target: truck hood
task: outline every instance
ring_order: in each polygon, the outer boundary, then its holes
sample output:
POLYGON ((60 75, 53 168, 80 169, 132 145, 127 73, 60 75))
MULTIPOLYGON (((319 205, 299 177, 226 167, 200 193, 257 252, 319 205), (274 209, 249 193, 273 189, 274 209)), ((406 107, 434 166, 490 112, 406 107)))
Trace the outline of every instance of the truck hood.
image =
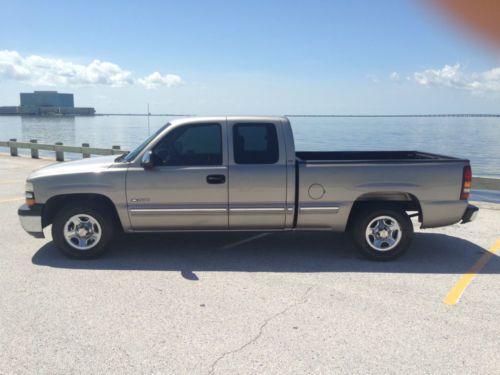
POLYGON ((32 172, 28 178, 28 181, 34 179, 51 176, 60 175, 67 175, 85 173, 99 173, 109 168, 114 162, 118 155, 111 155, 109 156, 97 157, 62 163, 55 163, 32 172))

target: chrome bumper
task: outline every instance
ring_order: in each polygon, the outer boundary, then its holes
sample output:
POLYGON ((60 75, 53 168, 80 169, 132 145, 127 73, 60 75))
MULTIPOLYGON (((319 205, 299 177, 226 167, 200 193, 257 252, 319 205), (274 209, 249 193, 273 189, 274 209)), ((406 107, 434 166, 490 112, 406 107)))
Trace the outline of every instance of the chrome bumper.
POLYGON ((461 224, 464 224, 473 221, 477 216, 479 209, 478 207, 469 204, 466 209, 462 218, 461 224))
POLYGON ((44 238, 43 228, 42 223, 42 211, 43 205, 36 205, 31 207, 24 204, 18 210, 18 214, 20 221, 21 225, 26 232, 34 237, 39 238, 44 238))

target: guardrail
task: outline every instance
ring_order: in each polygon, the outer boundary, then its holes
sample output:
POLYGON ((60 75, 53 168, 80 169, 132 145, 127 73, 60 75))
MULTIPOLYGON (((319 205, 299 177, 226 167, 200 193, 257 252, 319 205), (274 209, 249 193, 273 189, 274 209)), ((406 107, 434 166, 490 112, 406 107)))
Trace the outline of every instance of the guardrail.
POLYGON ((89 143, 82 143, 82 146, 65 146, 62 142, 57 142, 54 144, 41 144, 35 139, 30 140, 30 142, 19 142, 14 138, 7 141, 0 141, 0 147, 6 147, 10 149, 10 156, 18 156, 18 149, 29 149, 31 152, 31 157, 35 159, 39 159, 39 150, 54 151, 55 155, 56 161, 64 161, 64 154, 65 152, 81 154, 83 158, 88 158, 92 155, 119 155, 127 151, 121 149, 120 145, 113 145, 111 149, 90 147, 89 143))

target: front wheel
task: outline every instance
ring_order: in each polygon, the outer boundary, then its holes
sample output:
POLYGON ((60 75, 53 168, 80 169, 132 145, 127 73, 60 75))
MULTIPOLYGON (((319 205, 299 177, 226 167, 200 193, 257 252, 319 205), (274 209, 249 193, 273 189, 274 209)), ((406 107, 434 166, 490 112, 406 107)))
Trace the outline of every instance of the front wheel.
POLYGON ((61 209, 56 216, 52 226, 52 236, 56 245, 64 254, 74 258, 85 259, 97 257, 105 251, 106 246, 113 237, 114 229, 114 223, 112 215, 107 211, 98 209, 91 206, 77 205, 70 205, 61 209))
POLYGON ((377 208, 379 209, 365 210, 356 215, 351 229, 354 241, 362 254, 371 259, 376 260, 392 260, 398 257, 407 250, 410 245, 413 235, 413 225, 410 218, 404 210, 377 208))

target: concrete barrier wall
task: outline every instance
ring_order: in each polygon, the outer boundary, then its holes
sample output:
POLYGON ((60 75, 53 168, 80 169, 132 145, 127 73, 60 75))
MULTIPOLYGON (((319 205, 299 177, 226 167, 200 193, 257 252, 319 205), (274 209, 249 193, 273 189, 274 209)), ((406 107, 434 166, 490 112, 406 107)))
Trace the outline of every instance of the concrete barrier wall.
POLYGON ((65 152, 81 154, 83 158, 87 158, 91 155, 118 155, 127 151, 121 149, 120 145, 113 145, 111 149, 90 147, 88 143, 83 143, 82 146, 66 146, 59 142, 52 144, 42 144, 37 142, 37 140, 32 140, 29 142, 18 142, 17 139, 11 139, 8 141, 0 141, 0 147, 4 147, 9 148, 11 156, 18 156, 18 149, 27 149, 31 151, 31 158, 38 158, 38 150, 54 151, 56 156, 56 161, 64 161, 64 154, 65 152))

